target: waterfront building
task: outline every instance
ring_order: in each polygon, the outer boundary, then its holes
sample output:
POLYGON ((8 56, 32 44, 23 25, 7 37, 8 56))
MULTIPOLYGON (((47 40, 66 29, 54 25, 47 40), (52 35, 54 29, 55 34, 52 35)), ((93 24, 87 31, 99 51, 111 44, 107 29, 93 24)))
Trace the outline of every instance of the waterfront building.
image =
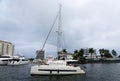
POLYGON ((10 42, 5 41, 1 40, 0 41, 0 55, 8 55, 13 56, 14 50, 14 45, 10 42))

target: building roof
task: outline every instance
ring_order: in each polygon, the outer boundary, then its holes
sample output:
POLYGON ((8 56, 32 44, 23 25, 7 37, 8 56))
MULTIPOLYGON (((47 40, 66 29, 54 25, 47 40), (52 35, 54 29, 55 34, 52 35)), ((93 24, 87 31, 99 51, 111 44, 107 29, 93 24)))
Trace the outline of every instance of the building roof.
POLYGON ((0 42, 2 42, 12 44, 11 42, 7 42, 7 41, 0 40, 0 42))

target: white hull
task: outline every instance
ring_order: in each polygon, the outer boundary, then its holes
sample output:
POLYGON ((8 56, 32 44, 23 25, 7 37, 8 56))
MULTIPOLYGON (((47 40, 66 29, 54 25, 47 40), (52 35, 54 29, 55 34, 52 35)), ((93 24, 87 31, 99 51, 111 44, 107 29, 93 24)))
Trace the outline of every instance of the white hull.
POLYGON ((7 65, 19 65, 28 64, 29 62, 30 61, 23 56, 19 57, 20 56, 14 56, 14 58, 9 60, 7 65))
POLYGON ((8 63, 8 61, 4 61, 0 60, 0 65, 7 65, 8 63))
POLYGON ((35 65, 37 66, 33 66, 32 65, 30 74, 33 75, 70 75, 81 74, 85 74, 84 70, 83 70, 79 67, 69 66, 65 65, 61 66, 63 65, 35 65))
POLYGON ((0 65, 7 65, 9 60, 12 59, 10 56, 0 56, 0 65))
POLYGON ((19 65, 28 64, 30 62, 28 61, 9 61, 7 65, 19 65))
POLYGON ((29 60, 22 56, 23 57, 15 56, 0 56, 0 65, 15 65, 28 64, 29 62, 29 60))

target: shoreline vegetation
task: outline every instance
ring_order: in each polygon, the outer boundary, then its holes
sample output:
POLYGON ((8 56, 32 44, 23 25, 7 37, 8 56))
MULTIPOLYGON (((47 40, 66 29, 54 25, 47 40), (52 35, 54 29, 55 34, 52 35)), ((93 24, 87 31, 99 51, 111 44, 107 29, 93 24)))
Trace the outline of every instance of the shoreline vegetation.
MULTIPOLYGON (((73 59, 74 60, 78 60, 77 64, 78 62, 78 64, 91 63, 120 63, 120 55, 113 49, 114 50, 104 49, 105 48, 99 49, 97 50, 93 48, 89 48, 85 49, 81 48, 80 50, 76 50, 72 53, 68 53, 66 49, 63 49, 60 53, 64 55, 62 56, 66 56, 62 58, 66 58, 68 54, 69 55, 72 55, 73 59)), ((35 59, 33 58, 29 58, 30 61, 33 61, 35 59)))
POLYGON ((81 48, 80 50, 75 50, 73 55, 73 59, 78 60, 78 63, 119 63, 120 61, 120 55, 118 55, 118 53, 113 49, 114 50, 105 49, 103 48, 98 50, 98 53, 97 50, 93 48, 89 48, 85 49, 81 48))

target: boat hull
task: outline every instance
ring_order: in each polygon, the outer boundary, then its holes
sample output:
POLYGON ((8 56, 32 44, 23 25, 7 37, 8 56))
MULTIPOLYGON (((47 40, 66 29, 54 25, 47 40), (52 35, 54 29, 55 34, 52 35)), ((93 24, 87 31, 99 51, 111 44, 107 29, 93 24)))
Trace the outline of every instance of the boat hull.
POLYGON ((7 65, 8 63, 8 61, 4 61, 0 60, 0 65, 7 65))
POLYGON ((57 67, 53 66, 55 67, 47 66, 42 67, 44 66, 32 66, 31 69, 31 73, 30 71, 31 76, 38 75, 71 75, 80 74, 84 74, 86 73, 82 70, 81 69, 80 67, 74 67, 70 66, 66 67, 59 67, 55 66, 57 67))
POLYGON ((30 62, 28 61, 10 61, 10 63, 9 61, 7 65, 21 65, 28 64, 30 62))

